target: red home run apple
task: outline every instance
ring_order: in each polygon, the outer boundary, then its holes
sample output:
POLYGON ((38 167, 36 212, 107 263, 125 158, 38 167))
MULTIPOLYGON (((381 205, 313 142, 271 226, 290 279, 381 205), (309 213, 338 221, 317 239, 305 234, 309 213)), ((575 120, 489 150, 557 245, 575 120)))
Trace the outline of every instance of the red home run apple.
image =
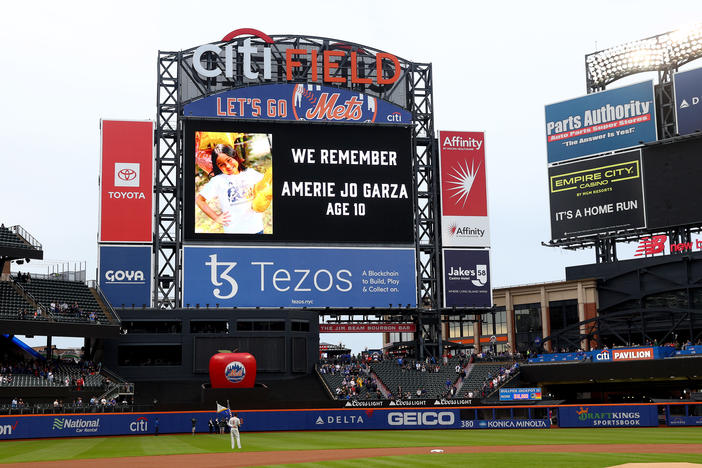
POLYGON ((212 388, 253 388, 256 376, 256 361, 253 355, 246 353, 218 353, 211 357, 209 363, 209 370, 211 385, 212 388))

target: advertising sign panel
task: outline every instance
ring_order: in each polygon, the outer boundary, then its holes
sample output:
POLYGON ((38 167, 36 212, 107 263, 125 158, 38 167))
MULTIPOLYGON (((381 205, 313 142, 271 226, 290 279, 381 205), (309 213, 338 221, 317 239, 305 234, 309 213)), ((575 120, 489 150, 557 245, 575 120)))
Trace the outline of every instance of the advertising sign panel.
POLYGON ((640 149, 629 152, 549 167, 549 181, 551 225, 552 239, 590 235, 602 232, 645 227, 645 222, 640 149))
POLYGON ((692 139, 684 141, 647 147, 643 151, 644 177, 644 186, 646 197, 646 210, 648 227, 652 229, 689 224, 696 224, 702 222, 702 213, 699 208, 702 204, 702 193, 699 189, 700 180, 702 180, 702 164, 700 164, 700 155, 702 151, 702 139, 692 139))
POLYGON ((413 333, 416 331, 416 327, 414 323, 399 324, 371 324, 356 323, 352 324, 319 324, 319 332, 322 333, 413 333))
POLYGON ((699 102, 702 98, 702 68, 675 73, 673 79, 675 94, 677 131, 678 135, 685 135, 702 130, 702 103, 699 102))
POLYGON ((407 125, 412 123, 411 113, 401 107, 378 98, 349 90, 314 84, 271 84, 239 88, 218 93, 189 103, 184 106, 184 115, 191 117, 206 117, 269 120, 347 122, 354 123, 377 123, 395 125, 407 125))
POLYGON ((594 405, 588 406, 558 407, 558 423, 559 427, 645 427, 643 426, 653 427, 658 426, 658 420, 657 407, 654 405, 625 405, 618 406, 594 405))
POLYGON ((547 159, 549 164, 585 156, 636 146, 643 142, 657 141, 654 103, 653 80, 641 83, 591 94, 578 98, 545 106, 546 126, 547 159))
POLYGON ((444 279, 444 307, 462 307, 485 308, 492 307, 492 296, 489 267, 489 250, 467 249, 443 249, 444 279))
POLYGON ((151 302, 152 255, 150 246, 99 245, 99 281, 100 289, 113 307, 150 306, 151 302))
POLYGON ((485 141, 483 132, 462 132, 440 131, 439 136, 441 176, 442 244, 448 247, 489 247, 489 234, 486 179, 485 141))
POLYGON ((99 242, 152 242, 153 144, 153 121, 125 121, 101 120, 100 214, 99 227, 99 242))
POLYGON ((415 307, 416 301, 415 249, 344 248, 204 247, 184 247, 183 302, 188 308, 197 304, 224 307, 389 307, 415 307))
POLYGON ((412 159, 410 127, 399 127, 323 125, 264 122, 235 122, 198 120, 185 123, 185 159, 184 238, 188 240, 341 242, 390 243, 411 243, 413 239, 412 159))
POLYGON ((542 400, 542 393, 541 388, 536 387, 532 388, 499 388, 499 397, 500 401, 527 401, 542 400))

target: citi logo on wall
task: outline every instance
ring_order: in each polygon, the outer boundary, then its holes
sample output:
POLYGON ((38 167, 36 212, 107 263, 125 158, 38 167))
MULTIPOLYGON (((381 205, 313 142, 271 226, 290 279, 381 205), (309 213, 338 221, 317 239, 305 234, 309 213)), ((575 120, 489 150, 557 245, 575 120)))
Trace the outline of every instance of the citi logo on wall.
POLYGON ((140 187, 140 163, 115 163, 115 172, 114 185, 118 187, 140 187))

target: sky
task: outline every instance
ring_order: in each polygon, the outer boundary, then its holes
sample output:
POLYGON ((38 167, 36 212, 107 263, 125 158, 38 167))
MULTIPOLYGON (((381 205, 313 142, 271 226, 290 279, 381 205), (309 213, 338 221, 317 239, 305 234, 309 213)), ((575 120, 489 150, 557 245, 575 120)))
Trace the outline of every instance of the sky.
MULTIPOLYGON (((1 152, 0 219, 6 225, 21 225, 43 244, 45 259, 72 264, 85 261, 89 279, 95 278, 97 252, 99 140, 99 119, 156 120, 156 62, 158 50, 176 51, 219 40, 232 30, 249 26, 271 35, 292 34, 328 37, 363 44, 418 62, 433 64, 435 128, 441 130, 485 131, 486 139, 492 280, 494 287, 564 280, 566 266, 595 262, 593 250, 571 252, 541 246, 550 236, 543 105, 585 95, 584 55, 601 49, 667 32, 702 20, 699 1, 669 1, 663 9, 659 1, 593 1, 585 3, 556 1, 444 2, 395 1, 315 2, 222 2, 202 4, 172 0, 159 2, 110 1, 90 2, 12 2, 3 6, 4 25, 0 30, 0 40, 4 45, 0 83, 4 91, 0 129, 1 152)), ((321 335, 321 341, 349 343, 355 351, 380 346, 380 335, 321 335)), ((650 74, 640 74, 615 83, 609 88, 653 78, 650 74)), ((699 59, 687 68, 702 66, 699 59)), ((33 267, 46 271, 46 263, 33 267)))

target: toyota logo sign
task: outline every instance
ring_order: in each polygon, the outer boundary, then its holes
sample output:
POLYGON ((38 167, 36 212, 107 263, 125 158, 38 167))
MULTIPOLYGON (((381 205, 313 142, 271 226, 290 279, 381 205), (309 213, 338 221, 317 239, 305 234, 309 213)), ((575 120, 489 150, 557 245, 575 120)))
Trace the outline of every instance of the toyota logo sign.
POLYGON ((118 172, 118 178, 125 181, 130 181, 136 178, 137 174, 135 170, 129 169, 123 169, 118 172))

